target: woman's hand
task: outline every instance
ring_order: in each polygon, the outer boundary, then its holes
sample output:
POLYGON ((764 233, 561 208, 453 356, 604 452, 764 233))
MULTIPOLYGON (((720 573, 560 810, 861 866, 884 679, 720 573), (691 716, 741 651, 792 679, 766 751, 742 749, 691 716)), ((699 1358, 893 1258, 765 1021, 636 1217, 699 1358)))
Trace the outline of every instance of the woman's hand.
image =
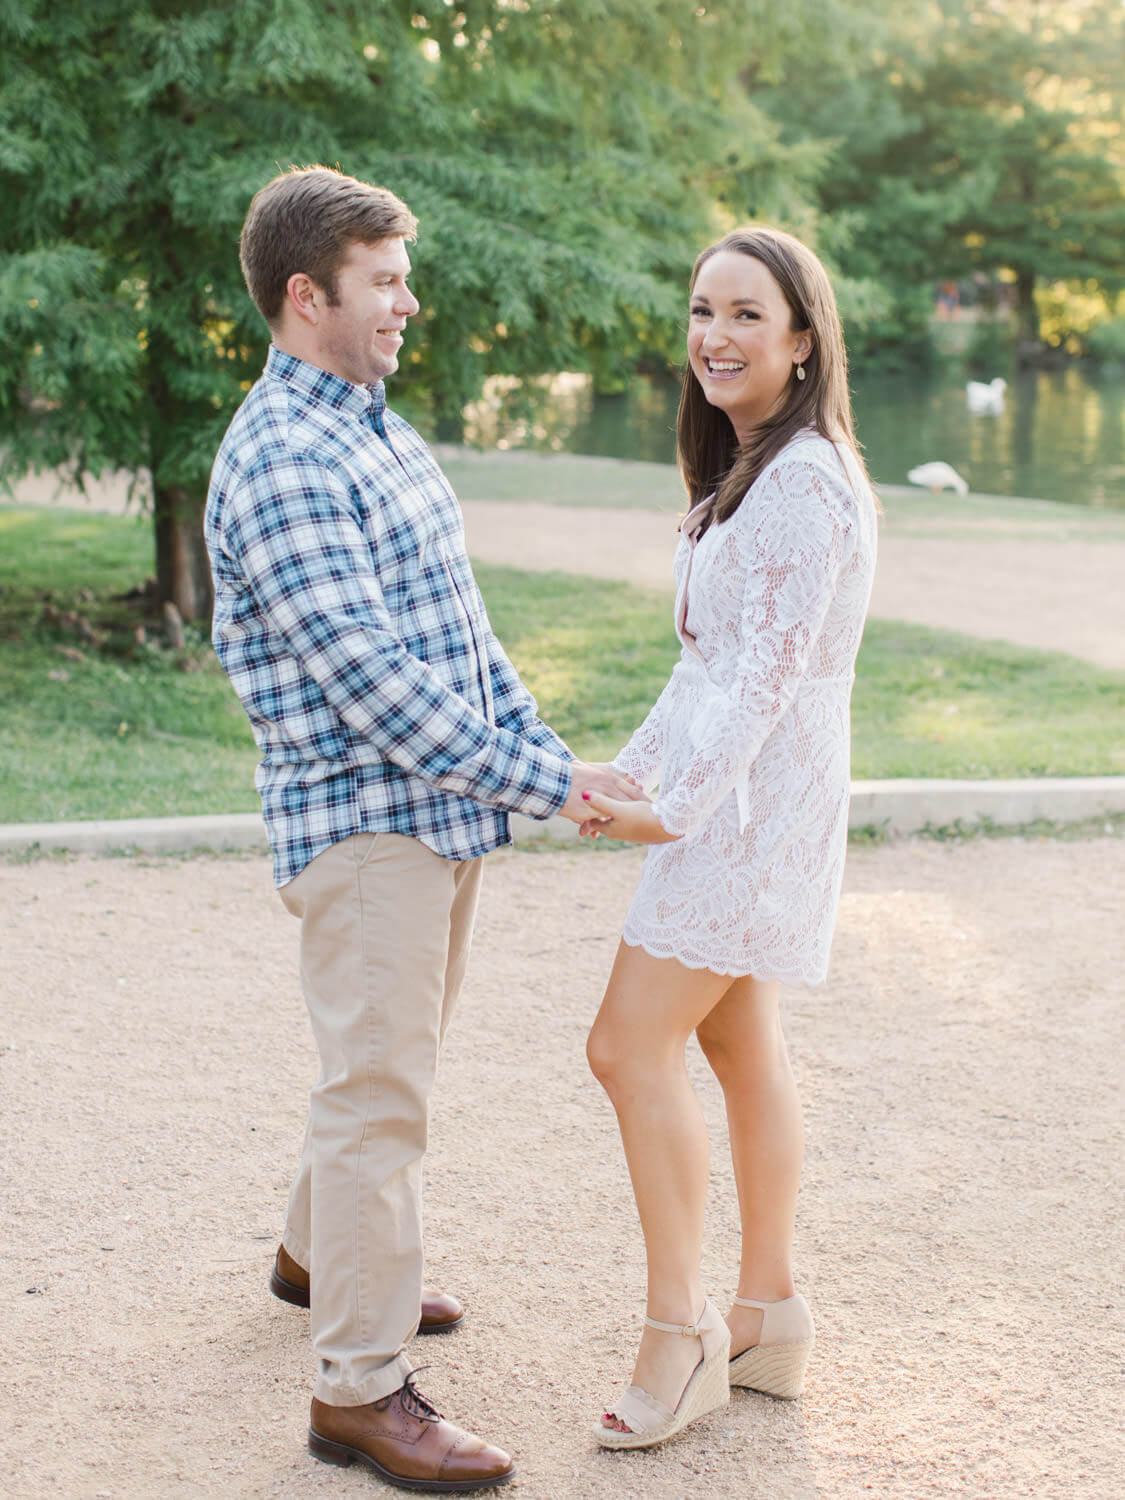
POLYGON ((580 834, 596 837, 601 835, 632 842, 655 844, 675 841, 680 837, 665 830, 654 813, 650 802, 618 800, 597 792, 583 793, 583 800, 594 815, 581 824, 580 834))
POLYGON ((598 792, 623 801, 635 799, 646 800, 645 793, 632 778, 622 774, 611 764, 584 763, 576 760, 570 763, 571 786, 565 803, 559 810, 561 815, 580 825, 588 820, 588 806, 584 799, 585 792, 598 792))

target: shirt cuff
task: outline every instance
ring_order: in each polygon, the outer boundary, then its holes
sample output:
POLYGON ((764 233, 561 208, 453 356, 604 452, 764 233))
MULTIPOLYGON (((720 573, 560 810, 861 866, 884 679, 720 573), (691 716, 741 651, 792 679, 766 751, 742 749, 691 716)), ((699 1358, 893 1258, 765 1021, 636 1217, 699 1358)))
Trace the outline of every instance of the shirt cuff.
POLYGON ((538 749, 526 743, 524 747, 531 764, 528 775, 517 788, 509 809, 539 820, 545 820, 559 811, 569 796, 572 780, 571 761, 553 752, 538 749))

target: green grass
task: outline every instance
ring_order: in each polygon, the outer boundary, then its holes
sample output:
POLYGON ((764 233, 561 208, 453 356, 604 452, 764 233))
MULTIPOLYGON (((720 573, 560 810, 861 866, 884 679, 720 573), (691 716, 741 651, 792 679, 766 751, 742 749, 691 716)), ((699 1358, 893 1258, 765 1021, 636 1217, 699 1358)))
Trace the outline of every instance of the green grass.
POLYGON ((1125 838, 1125 813, 1112 813, 1073 822, 1038 819, 1019 825, 998 824, 986 817, 968 824, 960 818, 949 824, 936 825, 927 823, 916 836, 932 841, 959 844, 967 841, 1016 837, 1027 839, 1077 842, 1106 837, 1125 838))
POLYGON ((154 641, 160 638, 159 626, 145 620, 136 606, 110 597, 142 582, 152 571, 152 519, 66 510, 0 508, 0 757, 6 770, 0 786, 0 822, 54 821, 257 810, 258 800, 251 781, 257 757, 245 716, 210 649, 195 635, 184 652, 133 644, 133 629, 143 622, 154 641), (41 619, 45 602, 80 613, 108 637, 102 649, 91 649, 71 632, 41 619), (81 652, 77 661, 62 652, 81 652))
POLYGON ((152 517, 142 514, 115 516, 80 508, 1 506, 0 511, 0 609, 6 629, 16 628, 20 623, 18 612, 48 592, 68 600, 86 586, 102 598, 128 588, 152 572, 154 551, 152 517))
POLYGON ((903 623, 870 620, 861 650, 853 699, 853 772, 856 778, 1081 776, 1125 774, 1125 673, 1103 669, 1060 653, 1046 653, 903 623))
POLYGON ((669 594, 564 573, 532 573, 479 563, 474 567, 495 631, 539 704, 540 713, 584 759, 605 760, 614 755, 645 716, 667 679, 678 654, 669 594))
MULTIPOLYGON (((1066 776, 1125 773, 1125 676, 1067 657, 895 622, 869 621, 859 661, 853 704, 853 773, 857 778, 1066 776)), ((538 698, 543 715, 592 759, 613 754, 644 714, 665 681, 677 651, 671 628, 669 595, 584 578, 477 567, 497 633, 538 698)))
MULTIPOLYGON (((244 716, 206 642, 196 636, 178 653, 161 646, 158 622, 145 621, 136 601, 113 600, 152 571, 149 520, 68 510, 0 508, 0 823, 248 811, 258 807, 252 781, 257 755, 244 716), (43 615, 45 605, 63 611, 77 608, 105 638, 95 650, 43 615), (144 621, 149 642, 136 646, 132 632, 144 621)), ((916 627, 871 621, 860 660, 853 715, 853 772, 858 777, 1125 774, 1125 676, 1067 658, 916 627)), ((477 571, 497 631, 550 721, 581 755, 600 760, 616 751, 659 693, 676 655, 669 595, 581 577, 481 566, 477 571)))

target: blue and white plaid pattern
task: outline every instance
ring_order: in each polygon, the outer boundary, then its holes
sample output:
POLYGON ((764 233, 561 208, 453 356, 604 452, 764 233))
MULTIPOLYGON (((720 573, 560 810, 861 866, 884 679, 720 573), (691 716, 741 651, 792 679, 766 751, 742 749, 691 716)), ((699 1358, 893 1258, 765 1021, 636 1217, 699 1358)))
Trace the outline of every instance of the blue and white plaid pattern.
POLYGON ((283 886, 323 849, 359 831, 390 831, 413 836, 451 860, 470 859, 510 841, 509 810, 545 818, 560 808, 569 792, 569 750, 545 724, 493 633, 467 557, 461 510, 437 463, 418 434, 386 407, 383 385, 359 386, 271 348, 266 368, 231 423, 213 466, 204 528, 216 587, 212 642, 249 716, 262 759, 255 778, 273 850, 276 883, 283 886))

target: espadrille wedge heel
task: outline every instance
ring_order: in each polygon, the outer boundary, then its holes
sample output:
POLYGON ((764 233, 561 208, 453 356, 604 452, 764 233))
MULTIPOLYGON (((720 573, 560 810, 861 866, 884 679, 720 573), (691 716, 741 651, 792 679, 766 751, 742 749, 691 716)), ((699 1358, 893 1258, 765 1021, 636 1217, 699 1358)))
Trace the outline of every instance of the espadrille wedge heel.
POLYGON ((729 1329, 713 1303, 707 1300, 702 1314, 694 1325, 672 1325, 646 1317, 646 1324, 663 1332, 702 1340, 703 1357, 693 1371, 674 1412, 639 1386, 631 1386, 606 1412, 606 1416, 615 1417, 631 1430, 622 1431, 599 1422, 594 1425, 594 1436, 601 1446, 616 1449, 637 1449, 653 1446, 669 1439, 685 1428, 690 1422, 729 1402, 728 1366, 730 1339, 729 1329))
POLYGON ((814 1326, 811 1312, 803 1296, 798 1293, 790 1298, 775 1302, 764 1302, 735 1296, 733 1300, 736 1305, 761 1309, 763 1318, 759 1342, 732 1358, 729 1363, 729 1380, 731 1385, 760 1391, 779 1398, 792 1399, 801 1394, 805 1371, 814 1341, 814 1326))

